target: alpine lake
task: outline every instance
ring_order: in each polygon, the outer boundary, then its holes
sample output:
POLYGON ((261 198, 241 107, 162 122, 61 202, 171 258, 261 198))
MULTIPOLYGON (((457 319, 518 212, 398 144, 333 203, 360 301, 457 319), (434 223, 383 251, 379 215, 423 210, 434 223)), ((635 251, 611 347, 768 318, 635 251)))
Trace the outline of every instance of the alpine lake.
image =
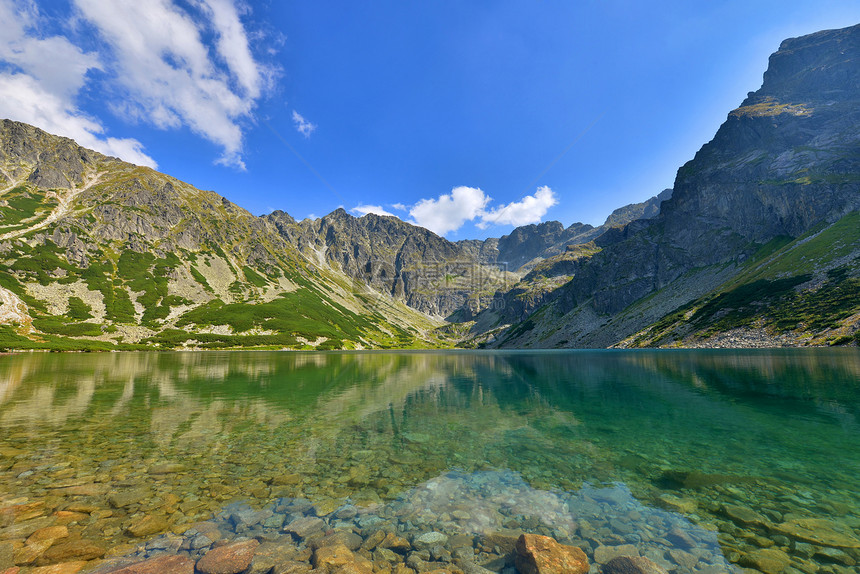
POLYGON ((201 557, 219 548, 238 548, 241 572, 302 573, 352 563, 353 572, 515 572, 515 543, 521 532, 544 535, 584 551, 593 574, 617 555, 640 555, 673 574, 710 574, 759 571, 768 574, 836 574, 860 571, 860 350, 854 349, 481 352, 221 352, 0 355, 0 573, 106 572, 167 555, 199 572, 240 570, 206 570, 201 557), (341 562, 324 562, 319 548, 339 548, 341 562))

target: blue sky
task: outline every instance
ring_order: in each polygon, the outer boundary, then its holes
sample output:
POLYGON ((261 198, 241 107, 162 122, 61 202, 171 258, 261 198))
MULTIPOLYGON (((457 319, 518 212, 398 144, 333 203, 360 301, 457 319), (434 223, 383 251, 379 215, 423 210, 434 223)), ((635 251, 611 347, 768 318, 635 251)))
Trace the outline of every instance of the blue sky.
POLYGON ((860 5, 854 0, 782 1, 505 1, 155 0, 0 1, 0 116, 27 122, 136 163, 150 165, 204 189, 212 189, 258 215, 279 208, 298 218, 321 216, 341 206, 357 215, 369 210, 391 213, 455 239, 505 235, 516 225, 551 220, 600 224, 615 207, 644 200, 671 186, 677 169, 711 138, 730 110, 760 85, 768 57, 784 38, 860 23, 860 5))

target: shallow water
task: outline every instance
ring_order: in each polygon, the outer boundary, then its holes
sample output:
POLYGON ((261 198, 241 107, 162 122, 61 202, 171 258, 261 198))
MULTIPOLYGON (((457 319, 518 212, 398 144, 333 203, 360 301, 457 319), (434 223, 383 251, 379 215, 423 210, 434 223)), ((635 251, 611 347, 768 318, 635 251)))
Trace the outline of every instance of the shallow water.
MULTIPOLYGON (((601 548, 632 544, 638 552, 679 573, 725 571, 739 566, 805 573, 858 571, 860 536, 860 355, 856 349, 777 351, 645 351, 307 353, 158 353, 79 355, 32 354, 0 357, 0 572, 4 566, 2 544, 12 544, 20 561, 22 543, 35 528, 67 522, 71 538, 79 537, 107 548, 107 556, 148 555, 162 531, 188 538, 200 531, 199 520, 218 525, 222 536, 268 536, 299 515, 322 515, 328 527, 344 527, 362 534, 378 521, 410 540, 430 531, 472 537, 476 558, 498 572, 507 567, 480 538, 498 530, 539 532, 583 547, 594 563, 601 548)), ((46 553, 22 566, 56 561, 46 553)))

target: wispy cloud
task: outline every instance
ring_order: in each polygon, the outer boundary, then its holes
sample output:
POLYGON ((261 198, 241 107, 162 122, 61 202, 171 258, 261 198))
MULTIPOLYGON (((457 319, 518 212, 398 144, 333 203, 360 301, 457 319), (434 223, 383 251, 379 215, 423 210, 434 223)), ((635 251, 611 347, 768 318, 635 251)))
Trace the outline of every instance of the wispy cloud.
POLYGON ((77 139, 80 143, 104 151, 110 147, 124 152, 123 159, 154 166, 138 141, 105 138, 103 123, 82 113, 79 100, 84 87, 101 93, 106 107, 124 119, 168 129, 186 128, 222 148, 218 163, 243 169, 243 125, 253 120, 252 113, 258 101, 272 85, 278 70, 255 59, 242 17, 248 10, 242 0, 189 0, 185 3, 171 0, 72 0, 76 25, 46 38, 39 32, 54 25, 40 15, 35 3, 28 0, 0 0, 0 71, 7 87, 25 85, 43 98, 22 108, 18 98, 11 102, 0 93, 0 111, 14 119, 37 123, 38 127, 77 139), (89 71, 99 70, 97 80, 89 71))
POLYGON ((292 117, 296 130, 306 138, 308 138, 316 130, 317 126, 308 121, 300 114, 296 110, 292 110, 292 117))
POLYGON ((88 71, 103 69, 102 61, 98 54, 84 51, 64 37, 58 36, 41 37, 38 31, 40 18, 36 5, 31 3, 16 4, 9 0, 0 0, 0 63, 0 116, 35 125, 49 132, 73 138, 81 145, 109 155, 116 156, 135 164, 157 167, 156 162, 143 151, 143 146, 138 140, 105 137, 105 128, 99 121, 83 113, 74 103, 74 99, 84 85, 88 71))
POLYGON ((96 28, 106 43, 113 58, 110 66, 125 95, 125 103, 117 108, 142 121, 166 129, 184 126, 221 147, 223 152, 217 162, 243 169, 242 151, 243 137, 240 121, 249 119, 269 70, 253 60, 236 5, 232 0, 196 0, 190 4, 198 9, 194 14, 167 0, 116 0, 106 3, 101 0, 73 0, 83 17, 96 28), (203 40, 203 32, 214 33, 216 49, 212 50, 203 40))
POLYGON ((386 216, 394 216, 394 214, 386 210, 380 205, 371 205, 363 204, 355 207, 350 210, 353 213, 360 216, 363 216, 369 213, 386 216))
POLYGON ((402 211, 408 211, 409 208, 404 204, 402 203, 393 203, 395 204, 391 204, 391 207, 397 210, 402 211))
POLYGON ((532 195, 525 196, 522 200, 510 203, 501 207, 481 213, 481 220, 477 225, 481 230, 493 225, 506 225, 521 226, 539 222, 550 208, 559 202, 555 194, 548 186, 542 186, 532 195))

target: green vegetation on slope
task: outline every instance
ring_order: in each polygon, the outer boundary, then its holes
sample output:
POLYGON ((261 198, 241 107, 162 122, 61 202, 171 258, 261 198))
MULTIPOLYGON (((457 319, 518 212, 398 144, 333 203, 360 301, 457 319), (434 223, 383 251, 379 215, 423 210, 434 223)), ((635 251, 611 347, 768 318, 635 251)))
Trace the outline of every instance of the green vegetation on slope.
POLYGON ((676 309, 639 334, 632 342, 633 346, 667 344, 692 335, 706 338, 732 329, 752 326, 763 327, 773 334, 789 333, 802 334, 814 341, 844 344, 860 337, 856 334, 829 335, 828 330, 854 328, 844 323, 860 313, 860 213, 854 211, 831 225, 821 224, 796 240, 784 237, 777 237, 761 247, 747 262, 741 272, 715 292, 676 309))

